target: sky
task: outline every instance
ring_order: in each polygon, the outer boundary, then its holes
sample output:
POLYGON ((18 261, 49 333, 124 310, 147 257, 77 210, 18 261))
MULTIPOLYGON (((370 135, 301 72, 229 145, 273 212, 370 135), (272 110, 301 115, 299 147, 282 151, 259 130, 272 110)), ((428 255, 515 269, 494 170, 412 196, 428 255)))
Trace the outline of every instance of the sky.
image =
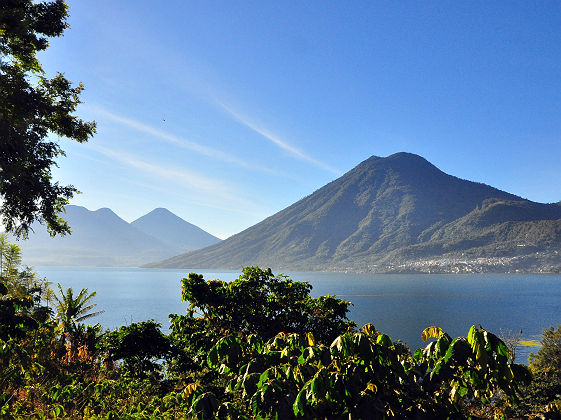
POLYGON ((85 87, 77 116, 97 122, 97 133, 86 145, 59 139, 66 156, 52 174, 62 185, 73 184, 82 192, 70 202, 94 210, 107 206, 129 222, 160 206, 223 239, 261 221, 327 184, 372 155, 385 156, 404 151, 421 155, 446 173, 487 184, 538 202, 561 201, 561 2, 552 1, 429 1, 213 1, 69 0, 69 28, 62 37, 53 39, 40 59, 49 76, 61 72, 74 83, 82 82, 85 87))

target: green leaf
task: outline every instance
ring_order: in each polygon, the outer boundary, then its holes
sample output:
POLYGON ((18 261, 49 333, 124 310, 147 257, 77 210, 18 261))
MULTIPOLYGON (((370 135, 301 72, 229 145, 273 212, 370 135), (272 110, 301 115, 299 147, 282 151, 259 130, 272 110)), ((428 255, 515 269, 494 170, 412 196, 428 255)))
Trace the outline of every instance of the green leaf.
POLYGON ((215 368, 219 366, 218 351, 217 347, 216 345, 212 347, 208 353, 207 359, 207 363, 210 368, 215 368))
POLYGON ((445 333, 440 336, 436 343, 436 349, 437 357, 441 357, 445 355, 449 347, 451 342, 451 337, 447 334, 445 333))
POLYGON ((467 361, 471 355, 471 346, 467 343, 463 337, 458 337, 452 341, 444 357, 445 363, 454 363, 458 365, 463 366, 467 361))
POLYGON ((379 334, 376 340, 377 344, 378 344, 385 347, 390 347, 392 344, 391 338, 388 335, 384 334, 379 334))
POLYGON ((293 411, 295 416, 304 416, 305 414, 304 408, 307 402, 307 398, 306 397, 307 391, 305 387, 298 393, 298 394, 293 405, 293 411))
POLYGON ((257 384, 260 382, 261 376, 259 373, 252 373, 248 375, 246 375, 243 379, 242 386, 246 395, 253 395, 257 390, 257 384))
POLYGON ((472 325, 468 333, 467 339, 469 344, 472 345, 472 344, 474 340, 474 335, 477 331, 477 329, 475 325, 472 325))
POLYGON ((323 400, 328 390, 328 381, 326 377, 326 373, 325 369, 320 369, 314 377, 307 385, 310 391, 310 395, 312 396, 312 401, 317 402, 323 400))
POLYGON ((488 361, 488 354, 486 348, 489 345, 488 338, 484 333, 487 331, 472 326, 468 334, 468 341, 471 346, 471 348, 476 360, 483 365, 486 365, 488 361))
POLYGON ((247 340, 252 349, 261 354, 264 348, 264 344, 263 340, 259 335, 255 334, 250 334, 247 338, 247 340))
POLYGON ((427 327, 422 333, 421 337, 424 342, 426 342, 428 338, 438 338, 443 334, 443 330, 441 328, 434 326, 430 326, 432 327, 427 327))
POLYGON ((373 324, 369 324, 371 323, 364 325, 362 328, 362 330, 365 334, 375 336, 377 333, 377 331, 373 324))
POLYGON ((499 340, 499 341, 496 348, 497 355, 498 354, 507 358, 507 359, 511 357, 510 352, 508 348, 505 343, 501 340, 499 340))
POLYGON ((196 398, 192 405, 191 410, 196 416, 197 418, 204 419, 214 419, 214 413, 218 407, 218 402, 215 395, 211 391, 203 394, 196 398))

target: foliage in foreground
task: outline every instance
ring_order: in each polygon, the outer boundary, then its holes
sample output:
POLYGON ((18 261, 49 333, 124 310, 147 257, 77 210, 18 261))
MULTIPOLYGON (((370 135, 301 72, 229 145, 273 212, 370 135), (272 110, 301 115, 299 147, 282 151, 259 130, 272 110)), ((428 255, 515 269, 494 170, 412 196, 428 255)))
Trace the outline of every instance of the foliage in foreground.
POLYGON ((41 2, 29 0, 3 0, 0 4, 0 137, 2 144, 0 148, 0 212, 5 229, 19 236, 26 236, 34 220, 45 224, 52 235, 70 233, 70 228, 59 215, 77 190, 73 185, 62 186, 52 180, 52 168, 64 152, 54 137, 63 137, 85 143, 95 132, 96 126, 94 122, 86 122, 76 117, 75 112, 79 104, 83 85, 74 86, 60 73, 51 79, 46 77, 37 55, 49 47, 49 38, 61 36, 67 27, 67 6, 63 0, 41 2))
MULTIPOLYGON (((437 327, 428 327, 421 335, 429 344, 413 353, 403 344, 378 331, 370 323, 359 330, 346 318, 349 303, 333 297, 311 298, 310 286, 256 267, 245 268, 239 279, 230 283, 203 280, 202 276, 193 274, 182 280, 182 297, 190 302, 186 316, 172 315, 171 334, 165 335, 154 321, 135 323, 101 334, 99 327, 82 326, 69 317, 64 330, 48 310, 37 311, 48 315, 41 320, 33 314, 44 304, 31 289, 27 298, 15 298, 2 277, 0 308, 2 323, 0 339, 0 417, 73 418, 354 418, 462 418, 476 414, 482 418, 556 409, 554 399, 546 401, 528 400, 532 387, 543 387, 544 383, 530 382, 530 371, 524 366, 511 363, 509 350, 498 337, 479 326, 472 326, 465 337, 452 338, 437 327)), ((545 368, 537 362, 530 366, 538 377, 545 368)), ((556 360, 544 355, 548 346, 536 356, 537 360, 556 360)), ((559 376, 559 365, 551 367, 559 376)), ((552 342, 559 343, 560 332, 552 342)))

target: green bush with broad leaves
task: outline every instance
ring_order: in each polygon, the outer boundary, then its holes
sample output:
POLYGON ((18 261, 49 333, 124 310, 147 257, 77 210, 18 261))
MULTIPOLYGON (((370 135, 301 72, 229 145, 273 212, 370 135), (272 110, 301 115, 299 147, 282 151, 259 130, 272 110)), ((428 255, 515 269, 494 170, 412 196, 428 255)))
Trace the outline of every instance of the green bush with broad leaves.
POLYGON ((182 285, 181 294, 182 300, 190 303, 186 315, 170 315, 172 331, 170 337, 175 346, 183 352, 183 357, 177 360, 180 370, 204 364, 207 352, 217 341, 226 335, 238 333, 247 335, 254 334, 265 339, 271 338, 280 331, 300 333, 310 332, 323 341, 330 341, 343 332, 356 327, 355 323, 347 319, 350 303, 332 296, 325 296, 314 298, 309 295, 312 287, 308 282, 296 282, 284 275, 275 276, 270 269, 263 270, 258 267, 245 267, 236 281, 204 280, 202 275, 192 273, 181 281, 182 285))
POLYGON ((168 358, 172 350, 167 336, 162 333, 160 329, 161 325, 152 320, 135 323, 121 327, 113 331, 105 333, 99 342, 98 346, 104 356, 104 360, 106 364, 112 364, 116 362, 121 362, 123 370, 128 372, 132 375, 143 377, 160 373, 164 366, 157 361, 168 358))
POLYGON ((448 416, 462 416, 462 399, 475 398, 485 402, 495 393, 501 392, 515 404, 520 384, 529 381, 528 371, 524 366, 508 363, 508 351, 500 339, 479 327, 473 326, 466 337, 459 337, 453 340, 445 333, 412 356, 404 345, 377 331, 370 323, 358 332, 347 332, 337 337, 327 345, 316 340, 313 334, 281 333, 263 343, 257 336, 229 336, 221 338, 207 354, 207 365, 228 380, 225 389, 214 393, 203 386, 192 387, 189 394, 194 406, 199 398, 212 399, 213 403, 204 406, 206 411, 194 410, 190 413, 204 419, 225 416, 248 418, 441 418, 448 416))

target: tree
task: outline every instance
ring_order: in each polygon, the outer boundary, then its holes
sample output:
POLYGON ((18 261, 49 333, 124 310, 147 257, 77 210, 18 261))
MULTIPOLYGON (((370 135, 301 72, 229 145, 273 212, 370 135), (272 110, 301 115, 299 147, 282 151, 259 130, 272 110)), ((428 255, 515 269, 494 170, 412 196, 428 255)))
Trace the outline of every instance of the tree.
POLYGON ((249 334, 254 333, 266 339, 273 337, 280 331, 301 333, 312 332, 318 339, 328 341, 356 325, 347 319, 350 303, 330 295, 314 298, 309 296, 312 287, 309 283, 294 281, 283 275, 275 276, 270 269, 263 270, 258 267, 245 267, 237 280, 229 283, 218 280, 204 281, 203 276, 191 272, 187 279, 182 279, 182 300, 190 302, 188 316, 193 319, 196 312, 203 316, 195 319, 207 325, 220 334, 226 331, 236 331, 249 334))
POLYGON ((171 340, 181 354, 173 364, 172 370, 188 370, 205 359, 207 351, 220 339, 227 335, 236 333, 253 334, 267 340, 282 331, 289 333, 305 333, 310 332, 319 340, 329 342, 342 333, 357 326, 346 317, 351 303, 330 295, 312 299, 309 294, 312 288, 309 283, 294 281, 284 275, 274 276, 270 269, 263 270, 258 267, 246 267, 238 279, 230 283, 218 280, 205 281, 202 275, 191 272, 187 278, 182 279, 182 300, 190 302, 186 315, 170 315, 172 325, 171 340))
POLYGON ((22 261, 21 248, 14 244, 8 244, 4 250, 3 256, 2 271, 0 274, 5 277, 8 277, 15 274, 22 261))
POLYGON ((105 361, 111 363, 119 360, 123 360, 123 367, 133 375, 143 377, 159 373, 163 365, 156 362, 160 359, 166 358, 172 351, 168 337, 163 334, 160 329, 160 324, 152 320, 148 320, 121 327, 117 330, 105 333, 100 344, 101 349, 105 352, 106 356, 105 361))
POLYGON ((524 397, 522 401, 522 409, 528 412, 557 412, 557 417, 548 416, 547 418, 559 418, 561 412, 561 324, 556 327, 551 327, 543 330, 541 341, 541 346, 535 354, 531 353, 529 359, 529 367, 533 375, 532 383, 524 389, 524 397))
POLYGON ((20 246, 8 243, 6 234, 1 234, 0 239, 0 341, 11 336, 24 335, 27 331, 35 329, 48 320, 51 314, 49 306, 41 306, 42 296, 48 289, 48 283, 45 279, 37 278, 36 274, 28 267, 24 269, 20 269, 22 257, 20 246))
POLYGON ((56 316, 60 323, 62 330, 67 333, 71 332, 75 324, 103 313, 103 311, 93 312, 88 312, 98 304, 89 303, 97 293, 95 292, 88 294, 88 288, 83 288, 75 298, 74 293, 72 288, 68 288, 64 293, 60 284, 57 285, 60 293, 60 297, 55 295, 57 314, 56 316))
POLYGON ((535 370, 545 370, 549 371, 561 380, 561 325, 558 325, 556 330, 553 326, 543 331, 541 343, 542 347, 538 350, 537 354, 530 354, 530 366, 535 370))
POLYGON ((34 221, 46 223, 47 229, 52 235, 70 233, 70 227, 59 215, 77 190, 73 185, 63 186, 53 181, 51 171, 57 157, 64 156, 64 152, 52 135, 64 137, 81 142, 87 141, 95 132, 95 122, 86 122, 73 115, 80 102, 79 96, 83 88, 82 83, 75 87, 60 73, 51 79, 47 78, 37 58, 37 52, 48 49, 48 37, 59 37, 67 27, 67 6, 63 0, 37 3, 31 0, 7 0, 0 3, 0 197, 3 201, 0 210, 6 231, 12 231, 18 236, 26 237, 34 221))

